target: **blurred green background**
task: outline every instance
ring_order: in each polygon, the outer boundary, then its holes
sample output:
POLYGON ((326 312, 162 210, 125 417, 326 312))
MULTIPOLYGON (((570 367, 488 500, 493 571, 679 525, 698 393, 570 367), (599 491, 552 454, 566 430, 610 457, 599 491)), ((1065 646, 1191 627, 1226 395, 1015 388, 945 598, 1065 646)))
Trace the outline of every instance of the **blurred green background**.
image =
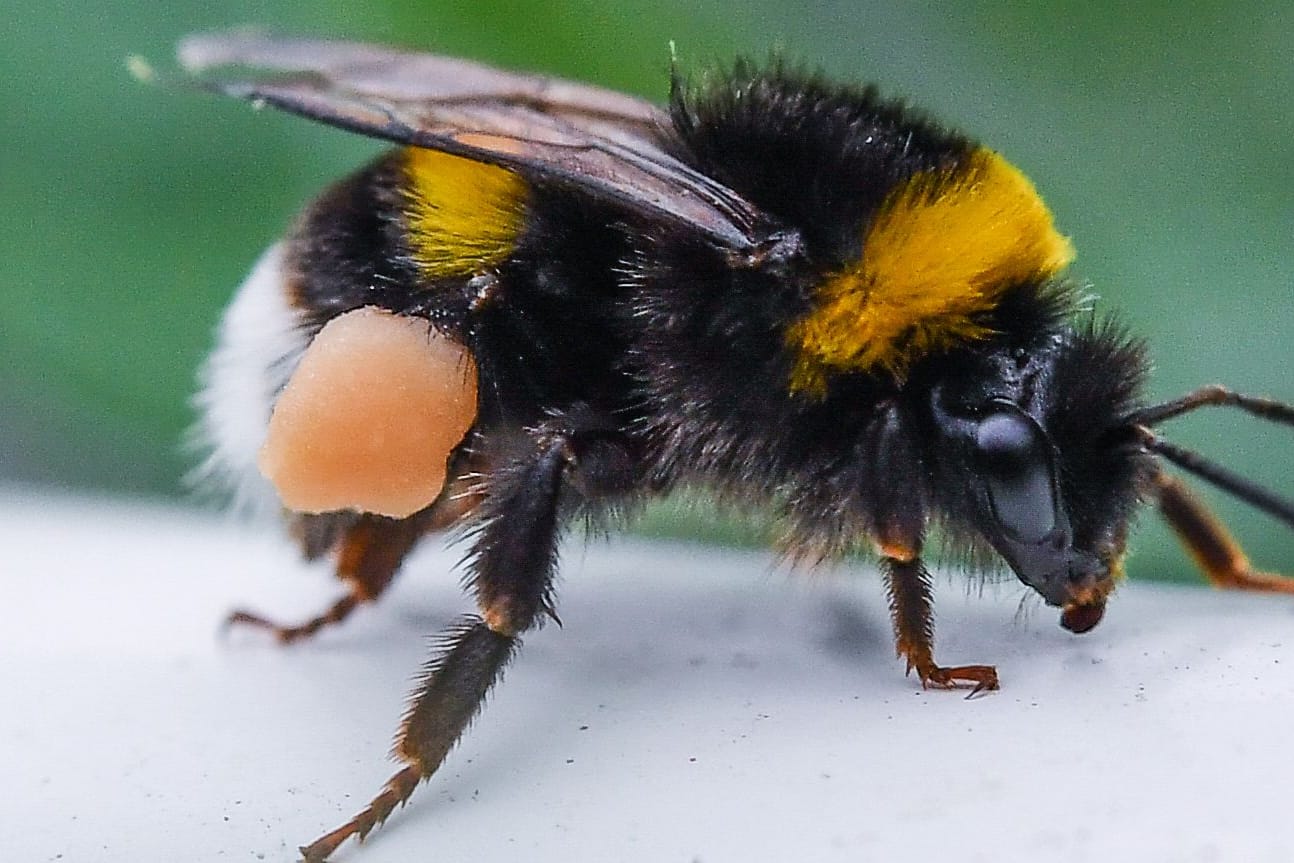
MULTIPOLYGON (((582 79, 659 99, 664 93, 671 39, 688 66, 779 48, 842 78, 874 80, 1002 151, 1034 179, 1079 250, 1076 272, 1152 342, 1157 368, 1152 394, 1163 398, 1213 380, 1294 400, 1294 5, 1287 0, 1228 2, 1092 2, 910 3, 675 0, 504 2, 178 2, 158 4, 18 0, 1 33, 0 193, 6 208, 0 233, 0 484, 181 498, 181 475, 194 461, 178 445, 192 417, 186 401, 220 309, 251 263, 311 195, 376 152, 380 145, 238 103, 141 86, 125 74, 126 55, 141 54, 165 64, 175 38, 190 31, 256 23, 278 31, 385 41, 582 79)), ((1172 425, 1172 437, 1294 495, 1294 443, 1288 429, 1265 427, 1238 414, 1213 412, 1172 425)), ((1275 522, 1210 494, 1263 564, 1294 571, 1294 536, 1275 522)), ((1145 518, 1131 570, 1140 577, 1191 578, 1191 567, 1153 518, 1145 518)), ((747 537, 667 506, 647 520, 651 530, 706 536, 747 537)))

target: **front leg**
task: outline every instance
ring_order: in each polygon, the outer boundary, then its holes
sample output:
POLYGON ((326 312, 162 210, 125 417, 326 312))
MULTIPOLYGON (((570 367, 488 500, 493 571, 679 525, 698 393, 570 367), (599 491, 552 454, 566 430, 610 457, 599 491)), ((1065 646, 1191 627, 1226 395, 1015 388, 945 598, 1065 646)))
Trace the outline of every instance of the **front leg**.
POLYGON ((963 684, 973 685, 969 696, 999 688, 996 668, 989 665, 973 665, 946 667, 937 665, 933 656, 933 632, 932 587, 930 577, 919 557, 914 554, 907 560, 887 555, 882 559, 881 566, 886 582, 896 639, 896 654, 905 659, 909 673, 915 670, 924 687, 955 688, 963 684))
POLYGON ((925 472, 920 454, 913 445, 914 438, 902 412, 896 404, 889 404, 882 411, 874 428, 872 462, 880 467, 872 492, 879 513, 873 538, 881 557, 880 566, 885 579, 896 640, 896 654, 906 661, 908 674, 915 670, 924 687, 956 688, 961 684, 972 684, 971 695, 998 688, 996 668, 986 665, 944 667, 937 665, 933 656, 933 634, 932 587, 929 575, 920 559, 923 535, 928 518, 928 509, 921 483, 912 480, 925 472))
POLYGON ((1154 479, 1161 513, 1195 560, 1206 578, 1218 588, 1270 593, 1294 594, 1294 577, 1255 570, 1240 546, 1222 523, 1195 496, 1182 481, 1162 471, 1154 479))
POLYGON ((586 488, 585 474, 597 475, 601 458, 623 461, 628 450, 606 434, 582 435, 576 431, 541 430, 533 436, 534 450, 493 472, 479 513, 480 523, 467 561, 480 615, 467 616, 444 634, 441 650, 424 667, 396 737, 393 754, 405 766, 391 777, 369 806, 340 827, 300 849, 306 863, 321 863, 348 837, 362 839, 408 799, 418 785, 437 770, 520 645, 519 635, 554 614, 551 592, 560 530, 562 497, 568 488, 586 488))

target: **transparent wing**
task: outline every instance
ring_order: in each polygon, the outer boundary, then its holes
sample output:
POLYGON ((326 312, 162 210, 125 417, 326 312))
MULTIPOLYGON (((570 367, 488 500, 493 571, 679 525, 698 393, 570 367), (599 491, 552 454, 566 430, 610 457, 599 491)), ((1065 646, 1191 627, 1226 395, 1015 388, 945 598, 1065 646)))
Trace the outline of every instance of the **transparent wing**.
POLYGON ((650 103, 612 91, 558 79, 511 73, 462 60, 356 43, 304 40, 236 32, 192 35, 178 45, 178 61, 204 88, 274 107, 369 136, 441 151, 508 167, 533 180, 575 188, 650 218, 666 219, 699 232, 715 244, 738 252, 755 248, 763 221, 757 209, 730 189, 677 160, 662 146, 670 123, 665 112, 650 103))

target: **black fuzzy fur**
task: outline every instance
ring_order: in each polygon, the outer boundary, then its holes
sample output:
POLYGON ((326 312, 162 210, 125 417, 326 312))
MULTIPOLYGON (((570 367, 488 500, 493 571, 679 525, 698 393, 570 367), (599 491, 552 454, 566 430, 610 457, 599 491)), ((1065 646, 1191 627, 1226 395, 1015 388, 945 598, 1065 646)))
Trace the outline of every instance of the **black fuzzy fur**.
MULTIPOLYGON (((409 185, 402 151, 391 152, 326 191, 298 220, 285 243, 285 288, 308 334, 348 310, 371 305, 423 320, 469 349, 479 371, 476 422, 447 460, 448 483, 431 506, 394 525, 409 547, 426 530, 457 522, 468 545, 464 576, 481 612, 452 627, 420 678, 396 744, 403 766, 359 815, 301 851, 319 861, 348 836, 365 837, 437 769, 519 647, 521 634, 556 616, 554 588, 562 531, 576 518, 599 526, 678 486, 702 486, 727 503, 771 510, 784 524, 786 552, 810 562, 874 544, 882 556, 900 652, 925 683, 996 688, 996 672, 986 665, 947 669, 934 665, 930 578, 921 556, 928 532, 937 526, 966 562, 1004 561, 1049 604, 1066 606, 1061 624, 1079 632, 1095 624, 1122 558, 1128 526, 1155 469, 1133 430, 1147 364, 1143 347, 1114 324, 1079 314, 1076 291, 1063 281, 1035 278, 996 287, 997 304, 975 321, 988 336, 917 356, 900 375, 886 371, 835 373, 821 391, 801 392, 790 385, 797 359, 787 331, 812 311, 824 279, 859 260, 876 210, 899 182, 936 168, 952 176, 977 145, 868 88, 842 87, 775 63, 764 69, 743 62, 693 88, 674 78, 666 129, 652 142, 727 189, 722 201, 742 201, 739 249, 726 235, 602 193, 541 160, 527 162, 523 228, 501 265, 464 276, 431 279, 417 266, 409 238, 409 185)), ((311 558, 341 545, 366 515, 289 515, 311 558)), ((391 132, 352 113, 320 112, 316 118, 380 136, 391 132)), ((310 633, 372 596, 351 594, 304 629, 310 633)), ((710 184, 686 185, 691 172, 672 171, 676 196, 714 192, 710 184)), ((389 555, 379 591, 408 547, 378 544, 389 555)))
POLYGON ((516 582, 526 549, 514 546, 514 530, 548 518, 533 507, 593 513, 686 484, 704 485, 732 502, 774 507, 785 519, 792 553, 832 556, 866 541, 897 535, 919 547, 928 523, 943 523, 953 538, 976 546, 991 529, 976 499, 969 455, 931 413, 934 398, 951 394, 969 418, 990 398, 1010 399, 1040 421, 1057 449, 1063 493, 1079 542, 1091 549, 1119 544, 1134 505, 1143 463, 1101 438, 1137 402, 1146 364, 1140 347, 1111 325, 1077 324, 1074 292, 1061 282, 1015 284, 982 322, 994 336, 917 360, 902 381, 885 373, 837 375, 824 396, 791 392, 787 328, 809 310, 823 276, 858 258, 868 221, 894 184, 929 167, 953 167, 976 146, 868 89, 841 87, 775 65, 766 71, 740 64, 694 91, 675 81, 667 143, 679 156, 762 208, 769 230, 798 234, 799 254, 742 269, 700 236, 589 201, 575 189, 531 185, 525 229, 511 258, 491 274, 488 298, 471 278, 424 282, 409 256, 398 157, 386 157, 328 192, 300 221, 290 248, 296 298, 315 326, 346 309, 371 304, 426 318, 470 347, 480 369, 479 415, 468 443, 480 464, 493 465, 470 560, 478 591, 511 590, 534 607, 551 607, 547 580, 556 521, 533 546, 538 593, 516 582), (605 462, 621 482, 553 490, 547 471, 543 493, 531 500, 524 491, 538 464, 528 460, 554 418, 574 415, 609 442, 605 462), (488 572, 495 557, 511 559, 512 574, 488 572))
POLYGON ((839 267, 860 257, 865 223, 893 187, 918 171, 953 167, 974 148, 968 139, 944 130, 900 102, 881 98, 876 88, 841 85, 788 67, 776 58, 767 69, 739 60, 729 71, 712 74, 701 87, 693 88, 674 78, 670 106, 680 154, 708 174, 731 186, 780 222, 801 232, 815 262, 824 267, 839 267))

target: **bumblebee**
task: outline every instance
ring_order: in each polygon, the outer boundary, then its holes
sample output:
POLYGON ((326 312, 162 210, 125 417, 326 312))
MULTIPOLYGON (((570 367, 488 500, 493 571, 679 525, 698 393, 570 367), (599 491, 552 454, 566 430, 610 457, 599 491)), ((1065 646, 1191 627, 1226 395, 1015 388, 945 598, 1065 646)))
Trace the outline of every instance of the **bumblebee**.
POLYGON ((245 491, 261 485, 276 493, 307 558, 333 555, 346 593, 318 617, 292 627, 240 610, 229 621, 266 629, 286 643, 311 635, 379 597, 423 535, 457 526, 470 546, 463 567, 479 611, 453 626, 419 678, 394 746, 401 767, 361 813, 301 850, 307 861, 322 861, 348 837, 363 838, 437 770, 528 631, 557 616, 553 584, 560 536, 574 520, 612 517, 680 487, 706 488, 720 500, 769 508, 781 517, 788 555, 818 562, 866 545, 876 550, 890 600, 898 655, 925 687, 997 689, 994 666, 935 662, 931 579, 921 557, 931 535, 943 535, 979 560, 1001 560, 1077 633, 1094 628, 1122 575, 1131 517, 1145 504, 1156 506, 1215 585, 1291 594, 1294 581, 1254 570, 1235 541, 1164 465, 1171 462, 1293 525, 1294 504, 1159 436, 1160 423, 1204 406, 1226 406, 1294 425, 1294 407, 1212 385, 1160 405, 1145 403, 1146 348, 1111 320, 1082 311, 1084 299, 1064 272, 1074 253, 1030 181, 1000 155, 867 88, 842 86, 782 65, 737 64, 694 85, 673 74, 667 108, 582 84, 505 72, 463 61, 363 45, 234 34, 190 37, 178 55, 199 86, 396 144, 395 148, 322 194, 256 267, 226 313, 200 398, 211 455, 206 469, 245 491))

